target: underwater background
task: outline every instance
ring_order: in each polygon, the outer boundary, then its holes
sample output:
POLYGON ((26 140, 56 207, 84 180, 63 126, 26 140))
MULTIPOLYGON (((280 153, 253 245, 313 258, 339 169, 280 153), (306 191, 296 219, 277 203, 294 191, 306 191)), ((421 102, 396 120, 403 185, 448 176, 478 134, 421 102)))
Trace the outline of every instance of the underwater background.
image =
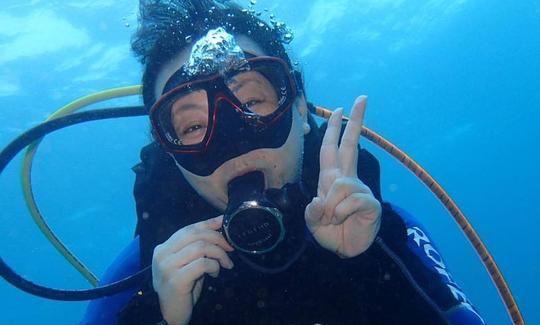
MULTIPOLYGON (((540 289, 539 216, 540 149, 540 1, 451 0, 259 0, 253 7, 267 18, 271 12, 293 29, 295 38, 289 47, 305 74, 308 99, 321 106, 349 108, 358 94, 369 95, 366 125, 396 143, 428 170, 455 199, 484 240, 506 278, 528 324, 540 324, 540 314, 536 294, 540 289)), ((77 98, 108 88, 139 84, 142 69, 130 53, 129 40, 137 25, 137 0, 36 0, 28 1, 2 0, 0 8, 0 144, 2 148, 26 129, 36 125, 60 107, 77 98)), ((132 239, 136 217, 132 192, 134 175, 130 168, 138 162, 139 149, 150 141, 147 119, 141 117, 87 123, 55 132, 42 142, 33 165, 34 194, 43 215, 63 242, 99 276, 120 250, 132 239)), ((454 277, 489 324, 511 324, 502 303, 482 263, 453 220, 431 193, 397 162, 363 138, 362 143, 381 160, 383 197, 415 214, 427 228, 454 277)), ((21 158, 20 154, 0 177, 0 250, 2 258, 16 271, 35 282, 49 286, 72 289, 89 287, 88 283, 53 249, 31 220, 22 197, 19 177, 21 158)), ((0 284, 0 324, 75 324, 82 318, 87 302, 52 302, 21 292, 2 280, 0 284)), ((141 103, 138 96, 99 104, 97 108, 141 103)))

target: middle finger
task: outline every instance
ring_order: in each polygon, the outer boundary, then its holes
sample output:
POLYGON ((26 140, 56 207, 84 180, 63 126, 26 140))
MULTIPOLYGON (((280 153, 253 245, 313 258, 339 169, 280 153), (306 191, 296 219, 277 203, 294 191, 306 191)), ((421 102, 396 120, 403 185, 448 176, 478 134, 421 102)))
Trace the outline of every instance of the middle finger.
POLYGON ((346 126, 338 151, 338 155, 339 167, 345 176, 352 177, 357 177, 358 145, 362 129, 367 97, 365 96, 359 96, 356 100, 351 113, 351 116, 346 126))
POLYGON ((233 268, 234 265, 232 261, 225 251, 219 246, 202 241, 197 241, 188 245, 183 249, 169 256, 163 263, 167 263, 169 268, 180 268, 190 263, 199 258, 211 258, 217 260, 222 267, 229 269, 233 268))

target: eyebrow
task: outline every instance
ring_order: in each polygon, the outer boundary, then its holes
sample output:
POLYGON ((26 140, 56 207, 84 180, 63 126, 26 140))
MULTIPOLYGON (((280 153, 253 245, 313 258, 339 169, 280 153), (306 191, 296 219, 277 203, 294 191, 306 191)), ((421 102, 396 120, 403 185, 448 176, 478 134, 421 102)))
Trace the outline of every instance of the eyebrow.
POLYGON ((199 109, 199 110, 204 109, 204 105, 193 103, 185 103, 187 104, 178 105, 178 106, 173 104, 172 109, 173 112, 182 111, 192 110, 199 109))
POLYGON ((233 93, 237 91, 238 89, 242 87, 246 84, 250 82, 254 82, 258 84, 259 85, 261 85, 261 81, 256 78, 253 78, 245 80, 239 81, 233 78, 231 84, 233 85, 230 88, 233 93))

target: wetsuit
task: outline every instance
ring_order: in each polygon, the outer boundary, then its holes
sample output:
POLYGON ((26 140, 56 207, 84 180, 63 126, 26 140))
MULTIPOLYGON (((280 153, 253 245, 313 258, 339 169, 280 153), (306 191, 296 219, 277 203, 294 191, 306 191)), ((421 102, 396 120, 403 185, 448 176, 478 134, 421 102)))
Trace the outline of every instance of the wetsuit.
MULTIPOLYGON (((255 271, 243 263, 232 252, 231 257, 236 266, 231 270, 222 269, 217 279, 206 277, 200 299, 194 308, 190 324, 484 324, 483 320, 451 277, 440 255, 426 232, 414 218, 404 210, 385 202, 382 206, 381 228, 375 241, 368 250, 354 258, 342 259, 321 247, 309 235, 307 248, 299 259, 284 272, 271 275, 255 271)), ((120 256, 107 272, 102 282, 110 282, 151 264, 153 248, 166 240, 180 228, 219 214, 194 191, 164 152, 154 143, 141 150, 141 163, 134 168, 137 175, 134 193, 137 204, 138 221, 135 240, 120 256)), ((153 290, 150 277, 144 286, 116 296, 91 302, 82 324, 158 324, 162 320, 157 295, 153 290)), ((303 182, 312 192, 316 193, 320 144, 325 126, 320 130, 312 127, 312 132, 305 139, 303 182)), ((360 150, 358 162, 358 175, 380 202, 384 202, 380 191, 378 162, 368 151, 360 150)))

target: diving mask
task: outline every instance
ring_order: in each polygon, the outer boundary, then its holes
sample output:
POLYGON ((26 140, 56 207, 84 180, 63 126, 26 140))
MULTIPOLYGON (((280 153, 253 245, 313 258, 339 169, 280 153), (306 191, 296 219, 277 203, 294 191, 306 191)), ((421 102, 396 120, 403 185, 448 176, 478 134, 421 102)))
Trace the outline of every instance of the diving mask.
POLYGON ((174 74, 166 84, 163 94, 150 110, 149 115, 158 140, 173 157, 177 163, 189 171, 200 176, 208 176, 224 162, 253 150, 261 148, 278 148, 284 144, 289 134, 292 121, 291 108, 297 95, 297 86, 290 68, 283 60, 273 57, 256 56, 246 53, 248 58, 234 68, 201 77, 192 75, 183 67, 174 74))

